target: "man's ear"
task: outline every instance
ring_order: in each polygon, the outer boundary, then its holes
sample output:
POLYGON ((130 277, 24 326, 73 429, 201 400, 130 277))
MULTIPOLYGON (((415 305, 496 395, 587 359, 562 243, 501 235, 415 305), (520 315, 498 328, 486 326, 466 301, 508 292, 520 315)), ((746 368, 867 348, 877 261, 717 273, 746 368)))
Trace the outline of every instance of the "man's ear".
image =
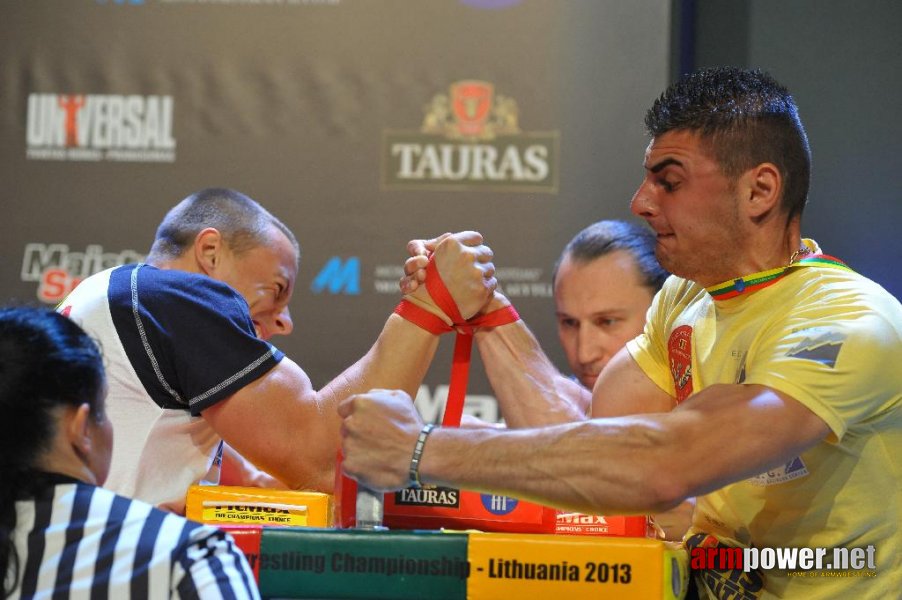
POLYGON ((742 177, 744 207, 748 216, 753 220, 759 220, 778 209, 782 192, 783 183, 780 171, 773 163, 762 163, 747 171, 742 177))
POLYGON ((66 425, 66 432, 69 442, 80 456, 88 456, 91 450, 92 446, 90 423, 92 418, 90 405, 87 403, 82 403, 74 411, 69 413, 70 416, 66 425))
POLYGON ((224 244, 221 233, 216 228, 208 227, 199 232, 195 238, 193 250, 194 250, 195 258, 202 271, 208 275, 212 274, 220 264, 224 248, 224 244))

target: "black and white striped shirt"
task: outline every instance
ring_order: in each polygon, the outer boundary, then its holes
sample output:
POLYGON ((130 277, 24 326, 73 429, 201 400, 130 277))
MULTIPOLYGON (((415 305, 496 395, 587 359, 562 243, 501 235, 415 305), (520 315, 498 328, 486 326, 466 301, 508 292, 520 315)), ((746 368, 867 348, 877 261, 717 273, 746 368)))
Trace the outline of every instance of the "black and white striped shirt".
POLYGON ((83 598, 87 600, 131 598, 218 598, 231 599, 260 598, 254 578, 245 558, 228 534, 103 489, 60 475, 48 475, 52 483, 40 490, 34 499, 16 501, 17 521, 14 540, 20 563, 18 584, 11 598, 83 598))

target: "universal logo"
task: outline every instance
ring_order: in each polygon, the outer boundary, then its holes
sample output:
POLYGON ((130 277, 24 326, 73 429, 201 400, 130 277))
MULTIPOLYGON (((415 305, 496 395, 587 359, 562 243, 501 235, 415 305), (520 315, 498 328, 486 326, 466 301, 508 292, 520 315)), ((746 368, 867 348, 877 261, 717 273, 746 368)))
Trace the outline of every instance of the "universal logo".
POLYGON ((30 94, 28 98, 27 125, 26 130, 27 158, 34 160, 114 161, 133 162, 173 162, 175 158, 176 142, 173 136, 173 96, 162 96, 75 94, 30 94))
POLYGON ((515 99, 496 93, 493 84, 485 81, 466 80, 452 83, 447 94, 437 93, 424 108, 425 115, 419 131, 384 131, 383 136, 382 161, 382 184, 385 189, 489 190, 556 193, 558 185, 559 132, 522 132, 519 126, 519 109, 515 99))

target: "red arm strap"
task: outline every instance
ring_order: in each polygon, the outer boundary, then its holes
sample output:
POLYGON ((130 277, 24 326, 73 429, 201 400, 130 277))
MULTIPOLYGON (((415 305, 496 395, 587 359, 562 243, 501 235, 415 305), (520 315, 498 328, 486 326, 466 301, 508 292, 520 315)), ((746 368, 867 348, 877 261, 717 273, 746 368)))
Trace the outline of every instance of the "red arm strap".
POLYGON ((458 333, 456 338, 451 372, 448 398, 442 422, 442 426, 455 427, 460 425, 468 382, 472 348, 473 334, 478 327, 493 327, 515 322, 520 318, 513 306, 508 306, 483 315, 478 315, 468 320, 464 320, 456 304, 440 276, 431 257, 426 269, 425 285, 431 297, 438 307, 452 320, 454 327, 449 326, 437 316, 410 302, 404 300, 396 307, 394 312, 429 332, 437 335, 457 329, 458 333))

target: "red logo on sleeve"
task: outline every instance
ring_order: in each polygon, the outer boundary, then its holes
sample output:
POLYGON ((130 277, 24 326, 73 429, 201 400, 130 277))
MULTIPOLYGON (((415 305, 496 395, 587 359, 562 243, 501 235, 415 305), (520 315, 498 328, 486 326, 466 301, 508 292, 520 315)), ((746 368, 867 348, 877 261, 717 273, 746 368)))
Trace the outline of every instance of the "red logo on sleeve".
POLYGON ((674 381, 677 403, 678 405, 693 393, 691 358, 691 345, 692 327, 688 325, 683 325, 673 330, 668 341, 668 351, 671 373, 674 381))

